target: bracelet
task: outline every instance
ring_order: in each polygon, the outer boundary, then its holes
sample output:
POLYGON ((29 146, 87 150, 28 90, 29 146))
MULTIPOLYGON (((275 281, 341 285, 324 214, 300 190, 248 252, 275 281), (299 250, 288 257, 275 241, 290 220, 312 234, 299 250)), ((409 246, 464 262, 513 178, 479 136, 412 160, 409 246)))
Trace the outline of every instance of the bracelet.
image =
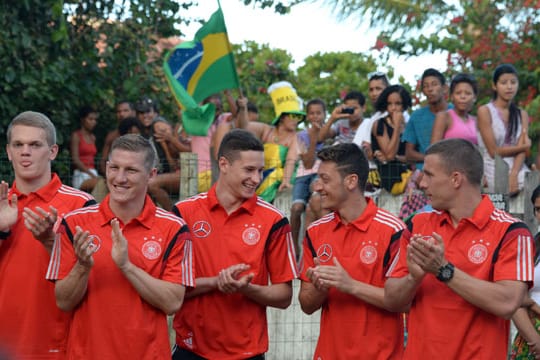
POLYGON ((6 231, 8 232, 0 231, 0 240, 4 240, 6 239, 11 235, 11 231, 10 230, 6 231))

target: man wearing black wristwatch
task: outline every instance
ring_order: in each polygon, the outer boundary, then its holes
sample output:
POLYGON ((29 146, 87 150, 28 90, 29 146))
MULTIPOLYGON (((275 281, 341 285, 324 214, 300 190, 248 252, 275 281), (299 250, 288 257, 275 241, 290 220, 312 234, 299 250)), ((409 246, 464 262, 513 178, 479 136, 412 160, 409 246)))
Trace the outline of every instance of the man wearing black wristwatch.
POLYGON ((525 224, 500 210, 495 209, 489 197, 481 194, 481 185, 483 173, 483 160, 475 146, 466 140, 458 139, 447 139, 432 145, 426 152, 421 187, 431 199, 434 212, 415 215, 403 233, 397 261, 387 274, 384 303, 387 308, 396 311, 409 311, 408 342, 403 359, 435 358, 440 359, 507 359, 509 319, 521 304, 528 286, 532 286, 534 247, 531 234, 525 224))

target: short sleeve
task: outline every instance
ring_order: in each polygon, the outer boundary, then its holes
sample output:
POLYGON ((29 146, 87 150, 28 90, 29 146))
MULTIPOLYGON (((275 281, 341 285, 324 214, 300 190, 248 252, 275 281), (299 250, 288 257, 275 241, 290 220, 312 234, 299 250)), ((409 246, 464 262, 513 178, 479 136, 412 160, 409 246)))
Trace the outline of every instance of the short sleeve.
POLYGON ((284 217, 274 224, 269 235, 270 237, 267 252, 268 259, 267 264, 270 276, 271 283, 281 283, 290 281, 298 277, 298 273, 295 253, 290 226, 287 218, 284 217))

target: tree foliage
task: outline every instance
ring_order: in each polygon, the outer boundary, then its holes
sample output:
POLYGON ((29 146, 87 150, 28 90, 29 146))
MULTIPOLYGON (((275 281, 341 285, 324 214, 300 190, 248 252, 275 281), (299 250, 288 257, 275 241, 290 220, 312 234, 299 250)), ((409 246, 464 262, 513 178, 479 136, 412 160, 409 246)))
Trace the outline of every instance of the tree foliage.
MULTIPOLYGON (((300 84, 299 93, 304 99, 309 100, 315 98, 320 98, 325 101, 330 111, 339 104, 346 93, 352 90, 361 91, 367 98, 368 81, 367 74, 377 68, 376 60, 366 55, 350 52, 343 52, 337 53, 333 52, 331 53, 317 53, 306 58, 303 66, 298 69, 298 83, 300 84)), ((390 78, 393 74, 389 73, 390 78)))
POLYGON ((192 20, 184 13, 191 5, 192 1, 152 0, 113 1, 98 1, 27 0, 18 2, 0 2, 0 66, 3 70, 2 89, 0 93, 0 113, 3 131, 12 118, 19 112, 30 109, 47 114, 58 128, 58 144, 66 145, 70 132, 79 125, 76 116, 78 108, 87 104, 95 106, 101 114, 97 130, 99 147, 106 131, 116 126, 113 113, 114 103, 121 99, 134 100, 145 93, 169 105, 164 110, 166 114, 172 114, 175 107, 161 72, 161 61, 159 56, 154 56, 160 39, 179 34, 175 27, 179 22, 192 20))
POLYGON ((295 73, 290 69, 294 61, 291 56, 286 50, 280 49, 271 49, 268 44, 258 44, 252 41, 246 41, 245 43, 237 45, 233 45, 233 51, 241 88, 244 95, 259 108, 260 120, 266 122, 270 122, 275 116, 273 105, 270 97, 267 93, 268 86, 279 81, 289 81, 296 87, 297 83, 295 73))

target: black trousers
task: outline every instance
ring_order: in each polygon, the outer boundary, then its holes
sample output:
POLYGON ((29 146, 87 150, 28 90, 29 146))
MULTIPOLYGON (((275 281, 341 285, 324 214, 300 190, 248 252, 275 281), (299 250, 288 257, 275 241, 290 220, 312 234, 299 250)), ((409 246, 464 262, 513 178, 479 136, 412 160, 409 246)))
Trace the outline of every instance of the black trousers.
MULTIPOLYGON (((174 351, 172 355, 172 360, 206 360, 206 359, 188 350, 175 346, 174 351)), ((264 354, 260 354, 249 358, 245 360, 262 360, 266 359, 264 354)))

